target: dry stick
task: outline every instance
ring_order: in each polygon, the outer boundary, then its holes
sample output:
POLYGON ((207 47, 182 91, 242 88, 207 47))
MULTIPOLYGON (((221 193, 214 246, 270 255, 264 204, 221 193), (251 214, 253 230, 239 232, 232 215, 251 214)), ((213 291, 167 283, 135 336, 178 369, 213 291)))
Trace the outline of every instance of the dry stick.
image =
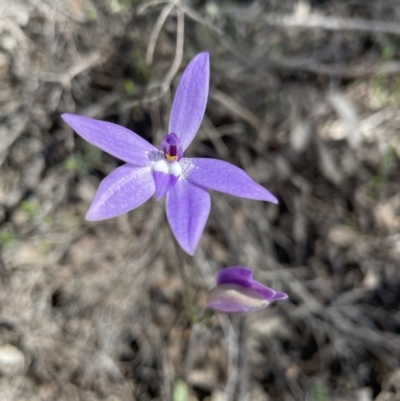
POLYGON ((228 315, 220 315, 220 322, 228 343, 228 361, 227 382, 224 391, 225 396, 224 401, 232 401, 235 393, 238 377, 239 350, 238 338, 235 332, 233 325, 229 319, 228 315))
POLYGON ((30 39, 19 25, 12 20, 8 18, 0 20, 0 32, 1 32, 5 29, 9 31, 18 41, 18 45, 24 47, 24 50, 29 49, 30 46, 34 48, 37 48, 37 44, 32 40, 30 39))
POLYGON ((212 91, 210 95, 216 101, 246 121, 257 131, 261 128, 262 124, 258 117, 235 101, 234 99, 220 91, 212 91))
POLYGON ((11 146, 19 137, 24 131, 29 122, 29 114, 27 113, 22 120, 22 118, 15 124, 10 124, 10 128, 5 125, 0 127, 0 167, 5 160, 7 156, 8 150, 11 146))
POLYGON ((155 47, 158 38, 162 28, 166 20, 176 4, 176 1, 172 1, 165 5, 160 14, 154 26, 149 40, 145 59, 147 64, 150 65, 152 64, 155 47))
POLYGON ((400 73, 400 61, 394 60, 382 63, 374 63, 351 66, 333 65, 318 63, 320 62, 307 58, 297 58, 281 57, 274 59, 268 59, 268 63, 272 68, 276 68, 290 70, 300 70, 316 74, 334 76, 349 79, 353 79, 368 76, 373 76, 377 74, 388 75, 395 75, 400 73))
MULTIPOLYGON (((27 0, 32 5, 48 20, 53 21, 51 22, 65 23, 68 18, 61 13, 62 7, 58 7, 57 1, 50 5, 44 1, 40 0, 27 0)), ((85 19, 79 19, 79 22, 85 22, 85 19)), ((71 18, 70 16, 67 17, 71 18)))
POLYGON ((200 274, 202 277, 204 283, 205 283, 207 290, 211 290, 215 285, 215 281, 214 277, 210 263, 205 254, 200 245, 197 252, 197 256, 195 259, 196 266, 200 272, 200 274))
POLYGON ((44 73, 38 77, 41 81, 52 82, 57 82, 61 84, 64 88, 70 85, 71 82, 74 77, 91 67, 93 67, 101 63, 106 59, 107 59, 110 53, 103 56, 98 52, 93 52, 93 53, 83 58, 76 63, 75 63, 68 69, 64 72, 60 74, 52 73, 44 73))
POLYGON ((355 325, 350 319, 348 311, 349 305, 342 312, 339 308, 332 306, 325 308, 318 301, 306 288, 301 282, 292 277, 290 285, 290 289, 305 303, 292 312, 292 316, 298 318, 309 316, 314 313, 323 313, 326 318, 341 332, 364 343, 368 346, 380 347, 398 356, 398 351, 400 343, 398 339, 394 336, 387 335, 383 335, 376 331, 367 327, 364 325, 361 330, 354 330, 355 325))
POLYGON ((180 68, 183 56, 184 34, 184 15, 183 11, 179 8, 177 8, 177 31, 176 50, 174 60, 167 74, 162 82, 156 82, 149 86, 148 90, 158 89, 157 93, 151 96, 147 96, 144 100, 138 100, 131 102, 126 103, 122 108, 124 110, 134 107, 140 104, 147 103, 151 103, 157 101, 165 95, 168 90, 171 83, 174 77, 180 68))
POLYGON ((240 322, 239 321, 241 334, 240 337, 240 364, 241 368, 240 383, 240 391, 238 401, 248 401, 249 383, 250 374, 249 367, 248 352, 246 339, 248 334, 247 331, 247 319, 246 315, 242 315, 244 316, 239 316, 240 322))
MULTIPOLYGON (((354 79, 367 76, 373 76, 377 74, 388 75, 395 75, 400 73, 400 61, 394 60, 382 63, 378 62, 367 64, 346 66, 323 64, 315 60, 309 58, 293 57, 282 57, 274 59, 268 59, 268 63, 272 68, 276 68, 296 71, 300 70, 316 74, 334 76, 336 76, 347 79, 354 79)), ((336 25, 330 22, 324 27, 322 22, 317 23, 315 20, 312 27, 325 28, 332 30, 344 29, 371 32, 380 32, 385 33, 400 34, 400 24, 377 21, 336 19, 343 25, 336 25)), ((219 38, 222 44, 226 48, 246 65, 254 67, 255 62, 249 62, 231 42, 228 37, 221 32, 219 38)), ((296 26, 293 21, 282 19, 282 16, 271 15, 267 17, 267 24, 275 26, 296 26)), ((308 28, 309 19, 302 19, 298 26, 308 28)), ((262 72, 265 72, 265 63, 262 66, 262 72)))
POLYGON ((359 19, 348 19, 329 16, 328 17, 316 14, 310 14, 304 17, 293 14, 284 15, 270 14, 263 19, 270 25, 275 26, 299 28, 310 29, 315 28, 333 31, 341 31, 345 30, 366 32, 381 33, 400 35, 400 24, 382 21, 359 19))
POLYGON ((160 379, 161 397, 162 401, 167 401, 171 400, 171 383, 173 379, 173 375, 169 368, 167 361, 167 353, 161 347, 161 349, 159 357, 161 366, 160 379))
POLYGON ((144 4, 140 5, 137 9, 137 14, 140 15, 144 13, 147 9, 148 8, 156 6, 160 4, 168 3, 168 0, 152 0, 154 1, 149 1, 144 4))
POLYGON ((364 119, 360 121, 360 132, 363 137, 368 138, 374 135, 377 127, 389 120, 397 118, 396 117, 399 111, 395 108, 387 108, 370 115, 364 119))
POLYGON ((196 323, 194 323, 191 328, 191 332, 189 341, 188 348, 185 360, 185 371, 187 376, 192 369, 194 364, 194 355, 195 355, 194 351, 195 351, 198 340, 200 329, 200 324, 196 323))
POLYGON ((205 19, 199 14, 194 10, 184 3, 183 4, 182 2, 181 7, 184 13, 190 18, 196 22, 209 28, 213 30, 218 34, 220 35, 222 34, 222 30, 214 26, 213 23, 205 19))
POLYGON ((165 79, 169 86, 179 69, 181 65, 183 56, 184 36, 184 15, 183 11, 179 8, 177 8, 177 37, 176 52, 174 60, 172 65, 165 79))
POLYGON ((230 152, 228 148, 222 140, 220 134, 213 124, 209 118, 205 115, 203 119, 202 126, 203 124, 203 130, 216 149, 218 154, 221 158, 226 158, 228 157, 230 152))

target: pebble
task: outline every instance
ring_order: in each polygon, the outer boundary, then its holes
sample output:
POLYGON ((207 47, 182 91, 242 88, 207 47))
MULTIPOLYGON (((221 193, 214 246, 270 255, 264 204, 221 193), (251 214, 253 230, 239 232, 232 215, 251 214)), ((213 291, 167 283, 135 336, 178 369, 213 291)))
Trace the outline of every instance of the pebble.
POLYGON ((0 346, 0 375, 11 378, 16 375, 23 373, 25 366, 25 356, 20 350, 13 346, 9 345, 0 346))

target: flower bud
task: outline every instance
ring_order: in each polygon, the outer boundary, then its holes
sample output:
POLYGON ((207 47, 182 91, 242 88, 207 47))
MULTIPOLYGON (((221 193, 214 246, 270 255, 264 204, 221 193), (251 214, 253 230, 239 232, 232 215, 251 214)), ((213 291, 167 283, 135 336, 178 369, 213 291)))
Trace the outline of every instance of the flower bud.
POLYGON ((270 303, 255 291, 249 288, 246 288, 236 284, 224 284, 214 288, 209 295, 207 307, 221 313, 243 313, 258 310, 266 307, 270 303))
POLYGON ((221 313, 244 313, 257 310, 262 309, 269 305, 271 302, 287 298, 287 294, 273 290, 265 286, 253 279, 253 271, 247 268, 239 266, 225 268, 217 274, 217 286, 210 292, 207 307, 221 313))

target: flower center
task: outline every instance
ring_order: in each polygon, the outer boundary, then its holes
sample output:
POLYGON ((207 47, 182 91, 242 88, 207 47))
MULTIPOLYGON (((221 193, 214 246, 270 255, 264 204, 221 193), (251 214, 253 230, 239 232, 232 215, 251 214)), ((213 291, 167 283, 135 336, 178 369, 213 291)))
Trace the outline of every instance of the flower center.
POLYGON ((172 162, 168 163, 164 160, 162 159, 153 164, 153 172, 155 172, 176 176, 174 177, 179 177, 182 173, 182 169, 179 163, 178 162, 170 163, 172 162))
POLYGON ((171 133, 166 136, 162 138, 160 148, 163 152, 166 160, 170 163, 180 160, 183 154, 183 151, 180 140, 175 133, 171 133))
POLYGON ((173 162, 169 162, 165 159, 161 159, 153 164, 152 172, 156 188, 156 196, 157 200, 161 199, 162 197, 166 195, 171 188, 177 183, 182 172, 182 169, 178 161, 173 162))

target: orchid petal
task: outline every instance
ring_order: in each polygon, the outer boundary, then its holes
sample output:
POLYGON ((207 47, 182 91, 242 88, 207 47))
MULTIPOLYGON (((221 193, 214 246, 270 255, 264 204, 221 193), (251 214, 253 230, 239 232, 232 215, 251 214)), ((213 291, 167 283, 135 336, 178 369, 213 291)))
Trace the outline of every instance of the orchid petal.
POLYGON ((288 297, 288 295, 286 293, 282 292, 276 292, 275 295, 269 300, 272 301, 287 299, 288 297))
POLYGON ((220 160, 203 158, 185 158, 180 160, 187 179, 193 183, 205 188, 222 192, 235 196, 251 199, 267 201, 274 203, 278 203, 277 198, 266 189, 254 181, 241 169, 229 163, 220 160))
POLYGON ((86 215, 86 219, 90 221, 95 221, 102 220, 114 217, 129 211, 139 206, 149 199, 155 193, 155 186, 153 177, 151 173, 151 167, 137 167, 130 164, 125 164, 112 172, 102 181, 96 193, 93 201, 86 215))
POLYGON ((108 122, 101 121, 90 118, 72 114, 62 114, 63 120, 83 138, 95 146, 117 158, 136 166, 147 166, 151 163, 150 158, 152 153, 157 153, 159 150, 137 134, 124 127, 108 122))
POLYGON ((153 175, 156 187, 156 199, 159 200, 167 194, 169 190, 173 187, 180 177, 175 175, 154 170, 153 175))
POLYGON ((250 269, 240 266, 231 266, 233 267, 224 268, 218 272, 216 281, 217 285, 226 284, 230 283, 235 284, 242 285, 247 287, 251 285, 252 281, 253 271, 250 269))
POLYGON ((167 195, 166 204, 167 217, 173 233, 178 243, 188 254, 193 255, 195 251, 205 226, 210 210, 210 196, 208 192, 184 179, 180 179, 170 190, 167 195))
POLYGON ((277 293, 275 291, 268 287, 263 285, 260 283, 256 281, 253 281, 250 286, 250 288, 258 293, 265 299, 269 301, 269 300, 273 300, 277 293))
POLYGON ((204 115, 208 96, 209 84, 209 53, 203 52, 194 57, 188 65, 183 73, 175 95, 171 111, 169 129, 169 133, 175 133, 181 141, 184 151, 192 141, 198 130, 204 115))
POLYGON ((223 269, 218 273, 217 278, 217 285, 226 284, 236 284, 245 287, 250 288, 260 294, 264 299, 269 300, 274 298, 277 293, 273 290, 259 283, 253 279, 253 271, 247 268, 239 266, 234 266, 223 269))

